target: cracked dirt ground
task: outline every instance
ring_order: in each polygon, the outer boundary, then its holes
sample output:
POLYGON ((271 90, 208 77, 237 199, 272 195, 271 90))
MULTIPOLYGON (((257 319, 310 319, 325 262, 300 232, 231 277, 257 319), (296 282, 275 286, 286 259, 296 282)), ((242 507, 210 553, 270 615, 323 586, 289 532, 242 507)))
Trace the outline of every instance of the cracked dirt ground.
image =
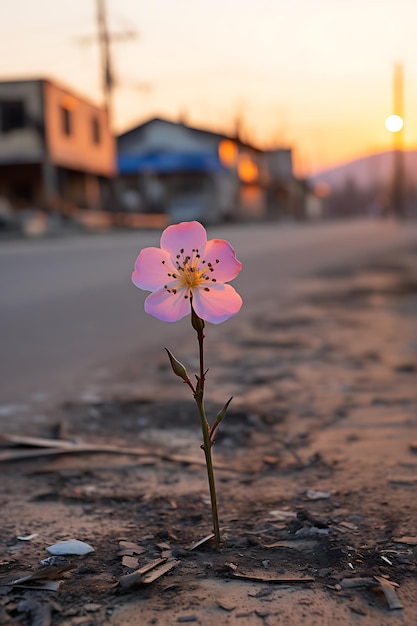
MULTIPOLYGON (((98 381, 94 393, 43 413, 34 408, 2 417, 3 433, 136 449, 137 456, 100 451, 43 454, 42 441, 25 446, 4 439, 1 450, 0 623, 45 626, 167 624, 287 625, 411 625, 417 623, 417 590, 416 569, 417 521, 415 510, 417 455, 417 250, 406 250, 355 271, 335 271, 306 282, 284 309, 264 311, 230 333, 225 323, 214 344, 207 327, 207 414, 212 415, 233 395, 230 411, 220 430, 214 450, 223 546, 217 554, 207 542, 190 551, 189 547, 210 533, 210 513, 198 418, 188 389, 170 371, 163 350, 142 365, 139 359, 122 365, 109 379, 98 381), (87 541, 96 551, 83 557, 70 556, 58 592, 8 585, 4 582, 37 569, 48 545, 69 537, 87 541), (165 574, 131 588, 119 585, 125 575, 160 559, 171 566, 165 574), (28 541, 16 537, 36 535, 28 541)), ((187 345, 169 347, 191 372, 196 368, 194 340, 187 345)))

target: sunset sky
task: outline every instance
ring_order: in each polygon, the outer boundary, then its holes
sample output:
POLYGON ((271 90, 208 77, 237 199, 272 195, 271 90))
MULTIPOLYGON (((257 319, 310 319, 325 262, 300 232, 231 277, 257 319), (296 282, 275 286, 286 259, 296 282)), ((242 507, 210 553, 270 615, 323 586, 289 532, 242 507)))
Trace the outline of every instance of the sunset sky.
MULTIPOLYGON (((404 139, 407 148, 417 148, 417 0, 107 0, 109 30, 115 34, 135 30, 139 37, 112 44, 114 72, 118 82, 114 103, 115 130, 124 130, 155 115, 176 119, 181 116, 190 124, 232 133, 238 116, 242 121, 242 137, 260 147, 289 146, 293 147, 297 174, 304 175, 391 147, 392 137, 384 127, 385 118, 392 112, 392 80, 394 62, 403 62, 405 85, 405 116, 404 139)), ((3 4, 0 14, 0 79, 31 77, 52 78, 97 102, 101 99, 101 80, 97 40, 96 0, 14 0, 3 4)))

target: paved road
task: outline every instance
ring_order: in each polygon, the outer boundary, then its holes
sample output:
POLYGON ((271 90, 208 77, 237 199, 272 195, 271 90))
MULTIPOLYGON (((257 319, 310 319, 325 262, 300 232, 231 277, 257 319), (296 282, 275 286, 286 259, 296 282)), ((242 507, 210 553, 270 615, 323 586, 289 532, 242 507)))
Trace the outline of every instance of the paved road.
MULTIPOLYGON (((139 351, 144 359, 150 351, 160 351, 164 345, 176 345, 189 331, 188 319, 173 325, 160 322, 143 313, 143 301, 146 295, 130 285, 130 276, 135 258, 143 246, 158 245, 159 232, 142 232, 35 241, 1 242, 0 250, 0 406, 9 403, 24 403, 38 394, 45 393, 63 397, 71 392, 97 368, 104 368, 139 351)), ((225 237, 233 243, 244 269, 234 284, 243 297, 245 304, 239 316, 248 316, 265 306, 278 306, 282 299, 289 297, 297 281, 319 271, 362 262, 386 251, 417 243, 417 224, 370 220, 306 225, 255 224, 223 226, 209 229, 209 237, 225 237)), ((232 330, 235 319, 226 322, 232 330)))

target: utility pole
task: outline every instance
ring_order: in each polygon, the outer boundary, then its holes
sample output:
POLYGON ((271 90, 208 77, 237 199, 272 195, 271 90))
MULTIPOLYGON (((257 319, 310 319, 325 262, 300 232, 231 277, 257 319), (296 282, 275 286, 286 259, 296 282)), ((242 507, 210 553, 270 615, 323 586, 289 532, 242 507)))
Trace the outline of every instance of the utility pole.
MULTIPOLYGON (((136 31, 132 29, 125 29, 121 32, 110 32, 108 28, 106 5, 106 0, 96 0, 97 35, 78 38, 80 44, 98 43, 100 51, 100 71, 104 106, 106 110, 110 129, 112 128, 114 121, 113 111, 114 107, 113 97, 114 89, 119 83, 115 76, 112 59, 112 43, 136 39, 138 35, 136 31)), ((150 91, 150 84, 133 81, 128 81, 130 88, 146 91, 150 91)), ((127 83, 124 79, 123 84, 127 83)))
MULTIPOLYGON (((113 70, 112 57, 112 44, 116 41, 125 41, 131 39, 136 39, 137 33, 132 29, 126 29, 122 32, 114 33, 110 33, 108 27, 106 9, 106 0, 96 0, 96 10, 97 28, 96 35, 79 38, 79 43, 82 44, 98 43, 100 54, 100 71, 102 90, 103 103, 106 115, 108 128, 111 134, 114 127, 113 100, 114 89, 118 83, 113 70)), ((115 200, 114 181, 110 179, 108 185, 109 200, 105 203, 111 206, 115 206, 115 200)), ((135 87, 143 89, 147 87, 138 83, 135 87)))
MULTIPOLYGON (((96 0, 97 35, 93 36, 88 36, 79 38, 79 44, 89 44, 98 41, 100 52, 100 69, 102 88, 104 106, 107 112, 109 126, 111 129, 113 122, 113 92, 118 82, 115 77, 112 60, 112 43, 134 39, 137 37, 137 33, 132 29, 126 29, 122 32, 114 33, 109 32, 107 21, 106 4, 106 0, 96 0)), ((136 88, 146 88, 146 86, 137 83, 136 88)))
MULTIPOLYGON (((394 213, 398 218, 404 216, 405 192, 405 179, 404 156, 404 125, 398 131, 393 133, 393 171, 392 194, 392 206, 394 213)), ((400 62, 394 65, 393 90, 393 113, 404 121, 404 89, 403 66, 400 62)))
POLYGON ((112 92, 114 85, 111 63, 110 37, 107 25, 105 0, 97 0, 97 11, 98 37, 100 49, 102 85, 104 100, 104 105, 107 113, 108 123, 111 128, 112 122, 112 92))

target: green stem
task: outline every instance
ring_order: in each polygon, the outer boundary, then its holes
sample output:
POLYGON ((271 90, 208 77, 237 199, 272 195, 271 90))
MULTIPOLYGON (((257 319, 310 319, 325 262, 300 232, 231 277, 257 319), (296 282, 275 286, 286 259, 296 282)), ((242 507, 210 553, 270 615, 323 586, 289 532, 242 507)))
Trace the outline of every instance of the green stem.
POLYGON ((217 550, 220 545, 220 532, 218 516, 217 499, 213 465, 211 452, 213 443, 210 436, 210 427, 207 420, 205 412, 204 401, 205 372, 204 365, 204 320, 200 319, 192 309, 192 324, 197 333, 199 346, 199 358, 200 370, 195 392, 194 396, 198 409, 200 418, 203 437, 203 448, 205 456, 209 487, 210 495, 215 547, 217 550))
POLYGON ((211 441, 203 404, 197 401, 197 404, 199 411, 203 435, 203 448, 205 456, 208 479, 211 502, 212 517, 215 547, 218 549, 220 545, 220 531, 218 517, 216 490, 214 474, 211 451, 212 447, 212 443, 211 441))

